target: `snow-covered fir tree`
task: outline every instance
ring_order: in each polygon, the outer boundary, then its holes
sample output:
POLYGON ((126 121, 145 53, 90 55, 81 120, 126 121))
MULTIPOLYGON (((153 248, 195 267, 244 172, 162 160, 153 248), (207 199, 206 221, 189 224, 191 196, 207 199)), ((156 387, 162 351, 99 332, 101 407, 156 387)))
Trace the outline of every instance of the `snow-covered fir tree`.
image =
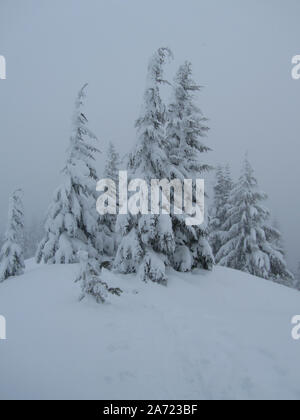
POLYGON ((284 284, 289 285, 293 278, 293 276, 287 268, 283 253, 274 244, 274 239, 279 233, 269 223, 270 214, 268 209, 261 204, 267 199, 267 195, 258 189, 258 184, 251 166, 246 156, 243 166, 241 175, 236 185, 232 190, 229 201, 230 205, 226 213, 225 221, 220 232, 220 235, 224 244, 220 249, 217 255, 216 259, 220 265, 226 266, 246 272, 267 279, 279 281, 284 284))
POLYGON ((277 251, 282 258, 273 261, 273 263, 271 259, 271 273, 269 278, 273 279, 276 282, 283 284, 290 287, 294 287, 295 279, 293 275, 288 269, 286 273, 286 261, 285 263, 286 253, 284 243, 279 222, 275 219, 272 223, 272 225, 265 228, 267 240, 272 244, 273 249, 277 251), (283 259, 283 261, 280 260, 283 259))
MULTIPOLYGON (((172 101, 169 106, 167 128, 166 132, 167 136, 167 141, 168 153, 171 163, 171 178, 177 178, 182 180, 189 179, 203 178, 205 173, 212 168, 204 162, 203 154, 210 150, 204 140, 208 131, 207 120, 203 115, 196 103, 195 94, 202 88, 192 79, 192 68, 191 63, 185 62, 179 69, 174 80, 172 101)), ((176 244, 176 249, 174 254, 173 263, 175 269, 182 271, 188 271, 197 266, 207 269, 212 267, 213 259, 212 251, 208 242, 208 229, 207 222, 200 226, 187 226, 185 220, 185 216, 172 214, 172 221, 176 244)), ((195 204, 195 195, 193 198, 193 204, 195 204)))
MULTIPOLYGON (((117 218, 117 227, 122 237, 114 263, 116 269, 123 273, 137 272, 142 280, 146 281, 150 280, 162 284, 167 284, 167 279, 165 269, 175 249, 175 243, 170 215, 144 215, 140 213, 135 216, 128 214, 122 215, 122 209, 120 209, 121 214, 117 218)), ((139 178, 146 181, 149 188, 151 179, 158 179, 171 178, 170 163, 166 153, 167 148, 164 129, 166 113, 160 95, 160 84, 164 82, 163 73, 163 66, 167 58, 173 56, 168 48, 160 48, 152 57, 148 66, 147 82, 143 105, 140 117, 136 123, 138 138, 135 146, 128 159, 128 179, 139 178)))
POLYGON ((118 152, 117 152, 113 142, 110 142, 109 145, 107 152, 107 156, 103 175, 105 177, 111 179, 117 184, 119 179, 120 161, 120 156, 118 152))
POLYGON ((108 189, 113 194, 113 198, 116 197, 116 214, 111 214, 107 213, 103 215, 99 215, 99 225, 100 233, 102 240, 103 253, 109 257, 113 257, 115 256, 118 244, 117 243, 117 236, 115 230, 116 223, 118 210, 118 187, 120 164, 120 157, 113 143, 110 142, 107 154, 106 162, 103 175, 103 178, 108 179, 114 181, 117 190, 108 189))
POLYGON ((0 283, 12 276, 15 276, 23 274, 25 268, 23 251, 24 243, 24 213, 22 199, 22 190, 15 190, 9 200, 8 224, 4 242, 1 249, 0 256, 0 283))
POLYGON ((122 289, 109 287, 107 283, 101 279, 101 274, 99 270, 99 264, 97 260, 93 258, 90 258, 88 252, 84 251, 78 251, 78 258, 80 262, 80 271, 78 276, 75 282, 80 282, 81 286, 81 294, 79 299, 80 301, 86 297, 91 296, 95 299, 97 303, 103 303, 106 301, 109 294, 113 294, 119 296, 121 295, 122 289))
POLYGON ((216 256, 219 250, 223 244, 221 239, 218 234, 224 224, 226 220, 226 212, 228 208, 229 204, 228 202, 233 185, 229 166, 227 164, 225 168, 219 165, 216 170, 216 177, 215 184, 213 190, 214 195, 213 199, 213 203, 210 212, 210 237, 209 237, 214 256, 216 256))
POLYGON ((276 226, 266 224, 264 228, 266 236, 267 241, 271 248, 269 253, 270 261, 270 272, 268 278, 269 279, 281 284, 283 284, 289 287, 294 287, 295 280, 294 276, 290 270, 288 270, 287 265, 285 258, 285 251, 281 232, 279 230, 279 226, 277 223, 276 226))
POLYGON ((37 261, 53 264, 78 262, 77 251, 82 250, 87 250, 90 256, 95 257, 97 253, 97 232, 96 191, 97 174, 95 167, 95 156, 98 152, 97 145, 97 138, 87 126, 88 121, 83 111, 86 84, 80 90, 75 105, 75 111, 73 119, 73 127, 66 165, 63 170, 64 182, 57 190, 54 195, 53 201, 49 209, 45 229, 45 236, 39 246, 36 257, 37 261))

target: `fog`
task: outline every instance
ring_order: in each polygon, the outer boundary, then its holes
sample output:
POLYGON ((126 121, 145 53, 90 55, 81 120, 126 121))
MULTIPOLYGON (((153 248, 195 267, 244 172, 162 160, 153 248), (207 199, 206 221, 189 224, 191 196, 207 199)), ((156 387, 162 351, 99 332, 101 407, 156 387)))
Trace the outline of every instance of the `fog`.
MULTIPOLYGON (((78 90, 85 82, 89 83, 86 112, 92 129, 98 136, 103 153, 98 165, 100 175, 106 150, 109 140, 115 142, 121 154, 125 154, 135 141, 134 123, 139 113, 145 82, 147 62, 153 51, 161 46, 169 46, 173 51, 175 60, 166 67, 166 76, 171 81, 177 67, 185 60, 191 60, 195 79, 204 87, 199 97, 199 105, 209 120, 210 131, 207 141, 213 151, 204 158, 211 164, 230 163, 234 176, 238 176, 243 155, 247 150, 262 189, 269 194, 268 205, 281 226, 291 267, 295 268, 300 258, 299 246, 300 226, 298 219, 300 200, 299 194, 300 80, 296 81, 291 78, 291 58, 300 52, 300 2, 296 0, 153 0, 63 0, 0 0, 0 55, 6 56, 7 80, 0 80, 0 123, 1 143, 0 166, 0 231, 5 228, 9 192, 16 187, 23 187, 25 194, 25 207, 27 221, 44 215, 51 200, 53 190, 58 186, 68 144, 74 99, 78 90)), ((168 100, 169 91, 164 88, 164 96, 168 100)))

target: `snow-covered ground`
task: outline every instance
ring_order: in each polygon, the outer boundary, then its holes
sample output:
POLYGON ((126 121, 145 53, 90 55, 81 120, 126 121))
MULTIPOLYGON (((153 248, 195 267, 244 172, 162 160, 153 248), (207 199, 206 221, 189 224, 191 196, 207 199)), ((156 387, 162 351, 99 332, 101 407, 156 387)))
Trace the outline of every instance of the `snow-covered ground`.
POLYGON ((79 285, 73 282, 78 269, 78 265, 62 266, 37 266, 29 261, 25 276, 10 279, 0 285, 0 313, 7 318, 7 340, 0 341, 0 398, 43 399, 53 398, 132 399, 238 399, 275 398, 300 399, 300 342, 291 339, 291 318, 300 312, 300 293, 240 272, 218 267, 211 273, 200 271, 189 274, 169 273, 168 288, 153 284, 144 284, 132 276, 118 276, 105 271, 103 276, 109 283, 120 286, 124 291, 122 297, 112 296, 109 303, 98 305, 90 298, 78 303, 79 285))

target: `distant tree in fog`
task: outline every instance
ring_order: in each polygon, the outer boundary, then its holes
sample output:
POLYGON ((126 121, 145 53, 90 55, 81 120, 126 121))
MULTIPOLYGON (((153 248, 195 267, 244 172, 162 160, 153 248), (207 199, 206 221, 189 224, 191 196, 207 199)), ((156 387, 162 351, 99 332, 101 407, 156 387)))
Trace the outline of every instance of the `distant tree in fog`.
POLYGON ((15 276, 23 274, 25 268, 23 251, 24 245, 24 212, 22 198, 22 191, 19 190, 14 191, 9 200, 8 224, 0 254, 0 282, 1 282, 12 276, 15 276))
POLYGON ((241 175, 236 185, 231 192, 229 200, 229 206, 226 212, 225 221, 219 233, 224 244, 220 249, 216 257, 217 262, 221 265, 244 271, 257 276, 275 281, 283 284, 292 287, 294 279, 293 275, 288 269, 285 260, 283 250, 278 246, 281 242, 281 233, 269 223, 270 212, 262 203, 267 199, 267 195, 258 189, 258 184, 251 166, 246 156, 242 169, 241 175))

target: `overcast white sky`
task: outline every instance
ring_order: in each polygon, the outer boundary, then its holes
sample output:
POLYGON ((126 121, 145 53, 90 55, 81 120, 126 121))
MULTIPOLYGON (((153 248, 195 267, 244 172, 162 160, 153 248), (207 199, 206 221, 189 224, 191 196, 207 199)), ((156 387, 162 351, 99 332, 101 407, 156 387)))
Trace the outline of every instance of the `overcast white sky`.
MULTIPOLYGON (((262 188, 269 194, 269 206, 281 225, 292 269, 300 259, 299 189, 300 169, 299 161, 300 117, 300 82, 291 78, 291 57, 300 53, 300 4, 298 0, 114 0, 0 0, 0 54, 7 58, 7 80, 0 80, 0 135, 1 141, 0 164, 0 230, 5 227, 7 211, 7 197, 14 187, 24 187, 26 199, 25 204, 28 219, 44 214, 50 202, 53 190, 58 185, 68 143, 74 98, 82 83, 89 82, 87 109, 90 125, 100 138, 102 151, 106 149, 109 140, 114 141, 122 154, 130 148, 135 140, 134 122, 138 115, 144 89, 147 62, 153 51, 162 45, 171 47, 175 56, 174 62, 167 67, 167 77, 171 79, 178 65, 187 59, 193 63, 195 79, 205 88, 199 98, 199 104, 210 121, 209 145, 215 150, 205 157, 213 164, 230 162, 237 177, 242 157, 247 149, 262 188)), ((103 165, 99 159, 99 173, 103 165)))

